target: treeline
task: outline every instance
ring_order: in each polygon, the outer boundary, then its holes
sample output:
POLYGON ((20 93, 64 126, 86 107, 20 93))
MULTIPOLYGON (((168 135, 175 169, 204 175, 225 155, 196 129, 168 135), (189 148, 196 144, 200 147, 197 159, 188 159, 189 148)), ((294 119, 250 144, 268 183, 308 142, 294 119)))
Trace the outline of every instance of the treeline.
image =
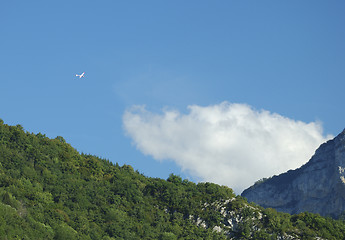
POLYGON ((291 236, 303 239, 312 239, 318 236, 327 239, 345 239, 345 221, 323 218, 318 215, 306 213, 295 215, 281 213, 250 204, 240 196, 236 196, 230 188, 210 183, 194 183, 172 174, 167 180, 145 177, 128 165, 120 166, 109 161, 92 155, 81 154, 67 143, 61 136, 51 139, 40 133, 36 134, 24 131, 23 126, 8 126, 0 119, 0 239, 142 239, 275 239, 281 236, 291 236))

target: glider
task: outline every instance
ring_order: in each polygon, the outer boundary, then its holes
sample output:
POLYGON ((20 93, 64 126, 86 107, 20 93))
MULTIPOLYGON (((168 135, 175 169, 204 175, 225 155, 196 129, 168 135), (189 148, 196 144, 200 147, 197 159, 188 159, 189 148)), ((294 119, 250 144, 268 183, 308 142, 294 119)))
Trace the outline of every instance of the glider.
POLYGON ((80 78, 84 77, 85 72, 83 72, 83 73, 79 75, 80 74, 76 74, 76 76, 80 78))

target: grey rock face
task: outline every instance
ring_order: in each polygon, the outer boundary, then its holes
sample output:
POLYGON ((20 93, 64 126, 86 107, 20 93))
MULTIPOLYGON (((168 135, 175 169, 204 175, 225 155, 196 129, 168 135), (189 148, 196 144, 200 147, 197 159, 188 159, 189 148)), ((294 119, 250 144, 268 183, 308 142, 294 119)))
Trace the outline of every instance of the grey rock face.
POLYGON ((265 181, 258 183, 243 191, 242 196, 247 198, 248 202, 253 202, 264 207, 274 208, 279 211, 295 214, 306 211, 314 213, 318 213, 323 216, 330 216, 336 218, 345 211, 345 130, 335 138, 321 145, 316 151, 313 157, 303 166, 295 170, 291 170, 278 176, 274 176, 265 181))

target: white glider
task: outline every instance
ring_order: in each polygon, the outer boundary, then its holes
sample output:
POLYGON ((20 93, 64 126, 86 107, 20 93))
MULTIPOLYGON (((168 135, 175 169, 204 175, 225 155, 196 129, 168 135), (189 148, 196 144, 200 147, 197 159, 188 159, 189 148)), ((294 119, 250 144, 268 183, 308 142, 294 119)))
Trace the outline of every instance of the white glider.
POLYGON ((83 73, 79 75, 77 73, 76 76, 80 78, 84 77, 85 72, 83 72, 83 73))

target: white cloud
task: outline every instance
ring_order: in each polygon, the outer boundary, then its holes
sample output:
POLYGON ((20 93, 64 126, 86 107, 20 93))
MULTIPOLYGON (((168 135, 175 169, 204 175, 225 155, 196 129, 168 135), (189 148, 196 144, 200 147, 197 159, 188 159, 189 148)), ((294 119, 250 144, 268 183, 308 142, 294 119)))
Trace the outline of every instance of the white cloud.
POLYGON ((182 169, 190 174, 203 180, 229 186, 238 194, 259 179, 281 173, 299 167, 308 161, 318 146, 332 136, 325 137, 320 122, 307 123, 287 118, 275 113, 263 110, 258 111, 245 104, 231 104, 226 101, 220 104, 204 107, 194 105, 188 107, 189 113, 185 114, 172 110, 165 110, 161 115, 147 111, 144 106, 136 106, 125 112, 123 118, 124 127, 128 135, 132 138, 134 143, 141 152, 161 161, 169 159, 175 161, 182 169))

